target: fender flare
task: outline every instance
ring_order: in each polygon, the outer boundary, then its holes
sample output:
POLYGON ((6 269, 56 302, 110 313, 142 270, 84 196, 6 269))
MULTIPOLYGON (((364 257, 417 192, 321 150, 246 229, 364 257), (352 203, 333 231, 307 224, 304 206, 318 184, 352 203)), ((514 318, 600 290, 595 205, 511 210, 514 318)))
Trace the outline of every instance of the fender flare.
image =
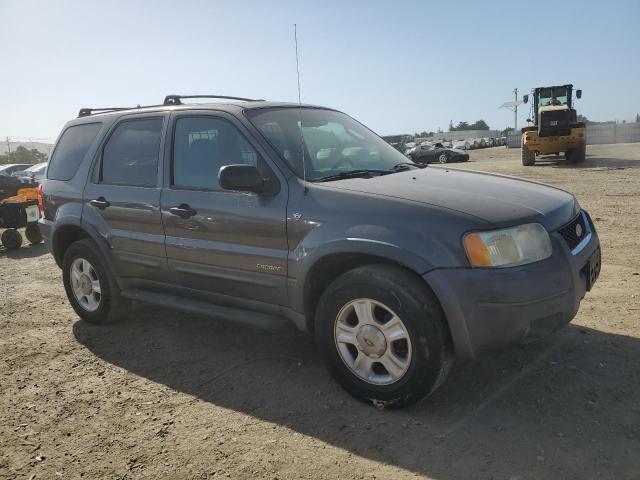
POLYGON ((75 217, 69 217, 69 218, 56 222, 52 230, 51 239, 51 250, 55 260, 59 267, 62 267, 63 258, 56 256, 56 239, 61 232, 70 227, 76 228, 82 231, 97 245, 100 255, 104 261, 104 265, 109 271, 111 275, 116 281, 121 288, 119 281, 113 270, 111 259, 111 247, 105 238, 99 234, 95 228, 89 224, 83 222, 79 219, 75 217))
POLYGON ((319 265, 324 259, 331 255, 340 254, 368 255, 383 258, 405 267, 422 276, 425 273, 433 269, 433 265, 423 258, 410 251, 391 243, 363 238, 346 238, 325 243, 312 250, 300 260, 294 287, 290 289, 290 302, 293 309, 298 312, 305 313, 305 302, 310 275, 315 267, 319 265))

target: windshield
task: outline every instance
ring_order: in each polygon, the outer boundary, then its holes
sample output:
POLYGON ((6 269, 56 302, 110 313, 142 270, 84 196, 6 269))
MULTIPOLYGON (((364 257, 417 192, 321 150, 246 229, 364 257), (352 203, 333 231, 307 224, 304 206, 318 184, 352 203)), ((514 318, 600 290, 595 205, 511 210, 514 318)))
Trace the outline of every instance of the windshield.
POLYGON ((247 111, 248 118, 261 132, 301 179, 305 170, 307 179, 311 181, 356 170, 391 171, 399 164, 411 163, 409 159, 368 129, 345 114, 329 110, 313 108, 290 108, 257 109, 247 111))
POLYGON ((539 97, 539 106, 542 107, 550 105, 567 105, 567 91, 566 87, 557 87, 555 88, 544 88, 540 90, 539 97))

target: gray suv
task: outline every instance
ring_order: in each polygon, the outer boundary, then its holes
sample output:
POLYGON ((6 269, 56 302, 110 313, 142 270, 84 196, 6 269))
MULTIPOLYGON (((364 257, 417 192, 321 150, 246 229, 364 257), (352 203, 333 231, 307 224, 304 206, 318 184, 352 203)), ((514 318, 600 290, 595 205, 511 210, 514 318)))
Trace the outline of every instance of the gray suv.
POLYGON ((571 194, 555 188, 512 178, 416 165, 360 123, 338 111, 322 107, 226 97, 228 103, 183 104, 181 96, 172 95, 160 106, 119 109, 81 109, 79 117, 66 124, 55 146, 41 189, 41 230, 58 265, 62 268, 64 284, 70 303, 82 320, 100 325, 123 317, 131 301, 140 301, 262 327, 275 327, 287 320, 313 335, 335 379, 352 395, 377 405, 395 407, 411 404, 435 390, 445 378, 455 358, 471 359, 486 351, 502 349, 555 331, 575 317, 581 300, 594 283, 600 270, 600 244, 592 221, 571 194))

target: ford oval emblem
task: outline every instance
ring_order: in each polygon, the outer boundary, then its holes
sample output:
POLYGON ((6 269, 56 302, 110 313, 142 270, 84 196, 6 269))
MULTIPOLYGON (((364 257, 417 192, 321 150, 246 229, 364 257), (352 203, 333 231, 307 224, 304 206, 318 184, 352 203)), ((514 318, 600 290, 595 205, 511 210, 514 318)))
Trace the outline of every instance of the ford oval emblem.
POLYGON ((583 232, 583 227, 579 224, 577 224, 575 228, 575 232, 577 237, 581 237, 583 232))

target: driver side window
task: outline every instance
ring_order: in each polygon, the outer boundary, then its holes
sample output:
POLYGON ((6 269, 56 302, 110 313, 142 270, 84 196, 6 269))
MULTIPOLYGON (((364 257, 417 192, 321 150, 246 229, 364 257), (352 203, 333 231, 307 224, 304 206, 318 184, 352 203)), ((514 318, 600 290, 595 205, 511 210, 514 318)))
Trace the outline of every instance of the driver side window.
POLYGON ((178 118, 175 126, 173 150, 172 175, 172 185, 178 188, 212 190, 222 190, 218 181, 218 173, 223 166, 241 164, 264 167, 259 155, 239 130, 227 120, 215 117, 195 116, 178 118))

